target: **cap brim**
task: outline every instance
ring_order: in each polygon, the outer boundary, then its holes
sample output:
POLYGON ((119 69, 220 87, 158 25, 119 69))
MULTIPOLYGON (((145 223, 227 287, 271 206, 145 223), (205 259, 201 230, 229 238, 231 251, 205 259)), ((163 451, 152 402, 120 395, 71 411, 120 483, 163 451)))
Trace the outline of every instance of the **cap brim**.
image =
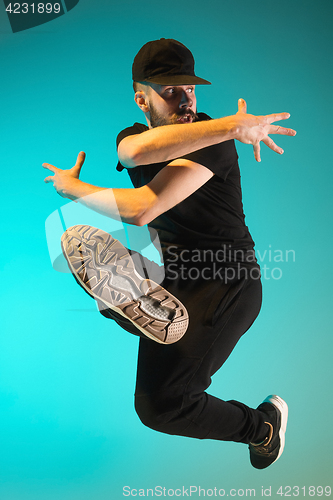
POLYGON ((149 83, 153 83, 163 85, 211 85, 211 82, 196 76, 186 75, 164 75, 162 76, 158 76, 149 78, 145 80, 149 83))

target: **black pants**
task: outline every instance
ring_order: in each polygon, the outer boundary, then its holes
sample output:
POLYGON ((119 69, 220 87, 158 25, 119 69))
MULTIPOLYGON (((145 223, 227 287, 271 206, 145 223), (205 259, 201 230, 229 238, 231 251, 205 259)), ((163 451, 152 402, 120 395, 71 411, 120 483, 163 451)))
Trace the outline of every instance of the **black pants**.
MULTIPOLYGON (((261 305, 261 283, 257 272, 255 279, 246 270, 232 279, 209 279, 201 275, 195 280, 185 277, 166 277, 161 285, 179 298, 187 309, 190 320, 188 330, 182 339, 172 345, 162 345, 141 336, 138 357, 137 379, 135 395, 135 408, 142 422, 149 427, 161 432, 203 439, 213 439, 248 443, 256 441, 262 437, 265 428, 263 414, 237 401, 224 401, 205 392, 210 385, 212 375, 219 370, 231 353, 239 339, 250 327, 258 315, 261 305)), ((119 316, 116 321, 129 332, 138 334, 133 324, 129 325, 119 316)), ((248 372, 253 363, 249 358, 248 366, 244 366, 244 379, 248 379, 248 372)), ((154 267, 149 267, 149 276, 154 279, 154 267)))

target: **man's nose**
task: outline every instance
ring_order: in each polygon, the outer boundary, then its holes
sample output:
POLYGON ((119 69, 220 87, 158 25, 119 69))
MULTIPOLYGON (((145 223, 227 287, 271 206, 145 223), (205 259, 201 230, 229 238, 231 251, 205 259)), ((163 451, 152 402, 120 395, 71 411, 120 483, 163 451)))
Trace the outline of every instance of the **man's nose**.
POLYGON ((190 94, 184 91, 183 90, 181 97, 180 104, 179 102, 179 107, 182 109, 187 107, 191 107, 193 102, 190 94))

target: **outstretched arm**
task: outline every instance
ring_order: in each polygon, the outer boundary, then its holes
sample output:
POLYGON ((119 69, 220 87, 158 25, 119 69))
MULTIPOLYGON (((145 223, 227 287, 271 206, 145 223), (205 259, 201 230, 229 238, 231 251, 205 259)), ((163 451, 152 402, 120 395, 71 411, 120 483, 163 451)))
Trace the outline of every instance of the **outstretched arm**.
POLYGON ((128 136, 121 141, 118 147, 118 154, 120 162, 125 166, 130 168, 135 166, 166 161, 179 157, 205 147, 232 139, 248 144, 252 144, 256 160, 261 162, 260 153, 260 141, 276 152, 282 155, 283 151, 268 135, 276 134, 293 136, 297 133, 293 130, 272 123, 289 118, 289 113, 281 113, 262 116, 256 116, 248 114, 245 100, 241 98, 238 102, 238 112, 234 115, 222 118, 192 123, 167 125, 150 129, 140 134, 128 136))
POLYGON ((188 197, 212 177, 213 173, 205 167, 189 160, 181 159, 172 161, 155 176, 150 183, 139 188, 119 189, 102 188, 82 182, 79 177, 85 158, 85 152, 80 152, 74 167, 68 170, 63 170, 46 163, 42 164, 44 168, 51 171, 55 175, 44 178, 46 183, 52 183, 56 190, 62 197, 77 201, 97 212, 112 218, 140 226, 148 223, 159 215, 165 212, 188 197))

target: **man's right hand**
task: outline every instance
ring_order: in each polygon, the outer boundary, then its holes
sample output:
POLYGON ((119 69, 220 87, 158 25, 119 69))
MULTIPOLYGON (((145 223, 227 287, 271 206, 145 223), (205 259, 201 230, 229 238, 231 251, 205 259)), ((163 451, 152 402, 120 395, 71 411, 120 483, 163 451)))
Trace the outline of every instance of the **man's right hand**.
POLYGON ((296 136, 296 131, 291 129, 271 124, 274 122, 287 119, 290 117, 290 113, 281 113, 262 116, 255 116, 247 113, 247 106, 244 99, 239 99, 238 104, 238 113, 234 116, 235 120, 235 139, 243 143, 253 145, 255 159, 259 162, 261 161, 260 152, 260 142, 264 143, 271 149, 279 154, 283 154, 283 149, 278 146, 269 136, 271 134, 276 134, 292 136, 296 136))

